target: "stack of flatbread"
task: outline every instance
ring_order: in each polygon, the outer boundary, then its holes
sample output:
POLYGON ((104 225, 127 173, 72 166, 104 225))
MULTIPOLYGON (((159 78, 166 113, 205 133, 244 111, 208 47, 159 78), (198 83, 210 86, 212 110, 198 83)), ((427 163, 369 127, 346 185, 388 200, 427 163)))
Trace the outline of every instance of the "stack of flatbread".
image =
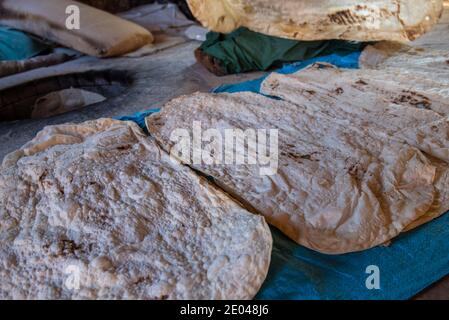
MULTIPOLYGON (((170 135, 175 129, 184 128, 192 132, 193 122, 200 122, 203 130, 214 128, 223 132, 228 128, 279 130, 279 165, 276 175, 260 175, 260 165, 248 164, 237 165, 211 164, 188 162, 196 169, 214 178, 218 185, 266 217, 267 221, 278 228, 297 243, 324 253, 337 254, 362 250, 386 243, 401 233, 437 217, 449 209, 449 181, 448 173, 449 151, 448 125, 449 103, 443 91, 448 89, 441 71, 434 75, 430 90, 407 72, 401 73, 399 68, 386 71, 368 70, 341 70, 329 65, 318 64, 292 75, 271 74, 262 84, 262 92, 265 96, 251 93, 223 94, 198 93, 173 100, 158 113, 147 118, 147 128, 168 153, 176 146, 170 135)), ((421 72, 432 78, 432 70, 421 66, 421 72)), ((200 146, 192 144, 192 149, 200 146)))

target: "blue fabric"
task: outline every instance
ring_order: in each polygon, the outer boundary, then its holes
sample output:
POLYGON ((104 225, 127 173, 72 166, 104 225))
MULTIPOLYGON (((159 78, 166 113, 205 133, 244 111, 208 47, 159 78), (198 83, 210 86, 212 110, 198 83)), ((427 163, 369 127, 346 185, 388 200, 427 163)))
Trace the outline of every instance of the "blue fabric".
POLYGON ((21 60, 27 59, 37 55, 47 49, 48 49, 48 46, 24 33, 20 31, 14 30, 7 27, 0 27, 0 61, 4 61, 21 60))
POLYGON ((156 108, 155 109, 151 109, 135 113, 131 115, 127 116, 118 117, 116 118, 117 120, 126 121, 132 121, 138 124, 140 128, 142 128, 147 134, 149 133, 146 126, 145 122, 145 118, 154 113, 156 113, 160 111, 160 109, 156 108))
MULTIPOLYGON (((378 247, 361 252, 341 255, 324 255, 296 244, 275 228, 271 228, 273 237, 273 248, 270 269, 266 280, 256 298, 261 299, 303 299, 307 300, 324 299, 409 299, 449 273, 449 213, 419 228, 399 236, 387 247, 378 247), (380 290, 368 290, 366 286, 366 279, 370 276, 366 272, 366 268, 373 265, 379 267, 380 275, 380 290)), ((315 62, 327 62, 343 68, 357 68, 359 54, 352 54, 344 57, 332 55, 286 66, 277 72, 286 74, 295 72, 315 62)), ((235 92, 248 91, 259 92, 261 83, 266 76, 260 79, 231 85, 225 85, 217 88, 213 92, 235 92)), ((153 109, 120 119, 136 121, 145 130, 144 117, 159 110, 153 109)))
POLYGON ((449 274, 449 213, 417 229, 404 234, 393 240, 391 245, 387 247, 378 247, 361 252, 339 255, 327 255, 318 253, 298 245, 272 227, 272 232, 274 243, 270 268, 268 276, 262 288, 257 295, 256 299, 302 299, 306 300, 319 299, 381 300, 398 299, 409 299, 433 283, 449 274), (370 274, 366 274, 366 268, 372 265, 378 266, 380 273, 380 290, 367 290, 365 283, 370 274))

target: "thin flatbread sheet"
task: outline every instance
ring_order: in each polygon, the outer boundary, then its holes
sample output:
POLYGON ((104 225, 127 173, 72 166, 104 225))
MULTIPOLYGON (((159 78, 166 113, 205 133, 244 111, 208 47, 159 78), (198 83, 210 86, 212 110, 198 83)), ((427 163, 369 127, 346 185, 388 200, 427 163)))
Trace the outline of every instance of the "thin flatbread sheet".
MULTIPOLYGON (((335 121, 334 117, 299 104, 269 98, 252 93, 222 94, 197 93, 175 99, 164 106, 161 112, 147 117, 147 128, 164 149, 176 156, 178 144, 172 137, 174 130, 184 129, 192 134, 195 121, 200 123, 204 131, 213 127, 224 134, 226 129, 278 129, 278 166, 275 175, 260 175, 261 164, 231 164, 198 162, 181 159, 196 169, 214 178, 218 184, 245 204, 252 207, 266 217, 267 221, 278 228, 297 243, 324 253, 337 254, 367 249, 384 243, 392 239, 431 209, 438 194, 435 182, 438 168, 416 148, 400 141, 389 140, 369 134, 369 129, 347 121, 335 121)), ((192 143, 192 154, 197 154, 195 148, 204 149, 202 145, 192 143)))

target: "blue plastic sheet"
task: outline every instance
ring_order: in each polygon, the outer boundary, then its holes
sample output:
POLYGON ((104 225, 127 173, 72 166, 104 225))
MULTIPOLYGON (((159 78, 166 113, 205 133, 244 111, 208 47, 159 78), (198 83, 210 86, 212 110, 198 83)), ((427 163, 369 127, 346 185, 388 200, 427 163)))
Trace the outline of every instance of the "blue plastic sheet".
MULTIPOLYGON (((361 252, 339 255, 324 255, 296 244, 275 228, 271 228, 274 242, 270 268, 268 276, 256 299, 302 299, 307 300, 330 299, 409 299, 433 283, 449 274, 449 215, 447 213, 438 219, 394 239, 391 245, 387 247, 381 246, 361 252), (371 266, 378 268, 380 289, 368 289, 365 282, 373 273, 367 273, 367 268, 371 266)), ((332 55, 286 66, 277 72, 286 74, 295 72, 311 64, 318 62, 330 63, 343 68, 357 68, 360 53, 356 53, 346 56, 332 55)), ((237 84, 220 86, 213 92, 237 92, 246 91, 259 92, 261 83, 266 77, 237 84)), ((121 119, 135 121, 145 129, 144 118, 159 109, 153 109, 121 119)))

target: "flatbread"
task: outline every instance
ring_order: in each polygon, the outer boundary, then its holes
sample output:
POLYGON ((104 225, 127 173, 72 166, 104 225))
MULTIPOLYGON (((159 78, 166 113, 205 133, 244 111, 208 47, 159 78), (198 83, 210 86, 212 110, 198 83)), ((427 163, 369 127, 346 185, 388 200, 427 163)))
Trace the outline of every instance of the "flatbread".
POLYGON ((371 70, 379 70, 379 77, 387 78, 389 84, 395 82, 404 86, 408 86, 410 90, 418 91, 448 99, 449 97, 449 52, 447 51, 430 49, 418 47, 400 46, 399 47, 387 42, 381 42, 377 44, 368 46, 363 51, 360 58, 360 68, 371 70))
POLYGON ((69 124, 47 127, 25 146, 6 157, 0 170, 0 297, 6 299, 248 299, 255 296, 266 276, 270 260, 272 241, 269 229, 262 217, 248 212, 225 194, 184 166, 170 159, 135 123, 101 119, 80 124, 69 124))
MULTIPOLYGON (((363 130, 366 135, 389 141, 403 142, 420 150, 437 169, 434 184, 437 192, 434 203, 429 211, 408 227, 407 231, 435 218, 449 210, 449 121, 449 102, 447 94, 446 78, 442 76, 442 68, 438 74, 431 70, 427 72, 427 79, 433 74, 432 88, 428 89, 413 76, 408 69, 360 70, 339 69, 317 65, 291 75, 271 74, 263 83, 261 87, 262 93, 278 97, 327 116, 342 124, 348 123, 363 130)), ((445 69, 447 78, 449 69, 445 69)))
POLYGON ((303 0, 188 0, 189 7, 197 19, 206 27, 217 32, 228 33, 241 26, 246 27, 254 31, 274 36, 299 40, 312 40, 339 39, 363 41, 373 41, 386 40, 403 42, 415 39, 431 29, 437 22, 443 12, 443 0, 303 0))
MULTIPOLYGON (((260 165, 211 164, 188 162, 194 168, 213 177, 218 184, 230 193, 265 216, 268 222, 278 228, 299 244, 324 253, 338 254, 368 249, 393 239, 409 225, 430 210, 438 193, 434 183, 438 168, 417 149, 405 143, 381 138, 369 134, 369 129, 347 121, 336 121, 333 117, 309 108, 305 105, 267 98, 261 95, 246 92, 235 94, 215 94, 199 93, 174 99, 163 107, 161 112, 147 118, 147 126, 150 132, 169 153, 176 144, 171 139, 172 132, 180 127, 192 133, 193 121, 200 121, 204 130, 214 128, 223 131, 228 128, 249 129, 279 129, 279 166, 275 175, 260 175, 260 165)), ((192 149, 199 145, 192 144, 192 149)))

